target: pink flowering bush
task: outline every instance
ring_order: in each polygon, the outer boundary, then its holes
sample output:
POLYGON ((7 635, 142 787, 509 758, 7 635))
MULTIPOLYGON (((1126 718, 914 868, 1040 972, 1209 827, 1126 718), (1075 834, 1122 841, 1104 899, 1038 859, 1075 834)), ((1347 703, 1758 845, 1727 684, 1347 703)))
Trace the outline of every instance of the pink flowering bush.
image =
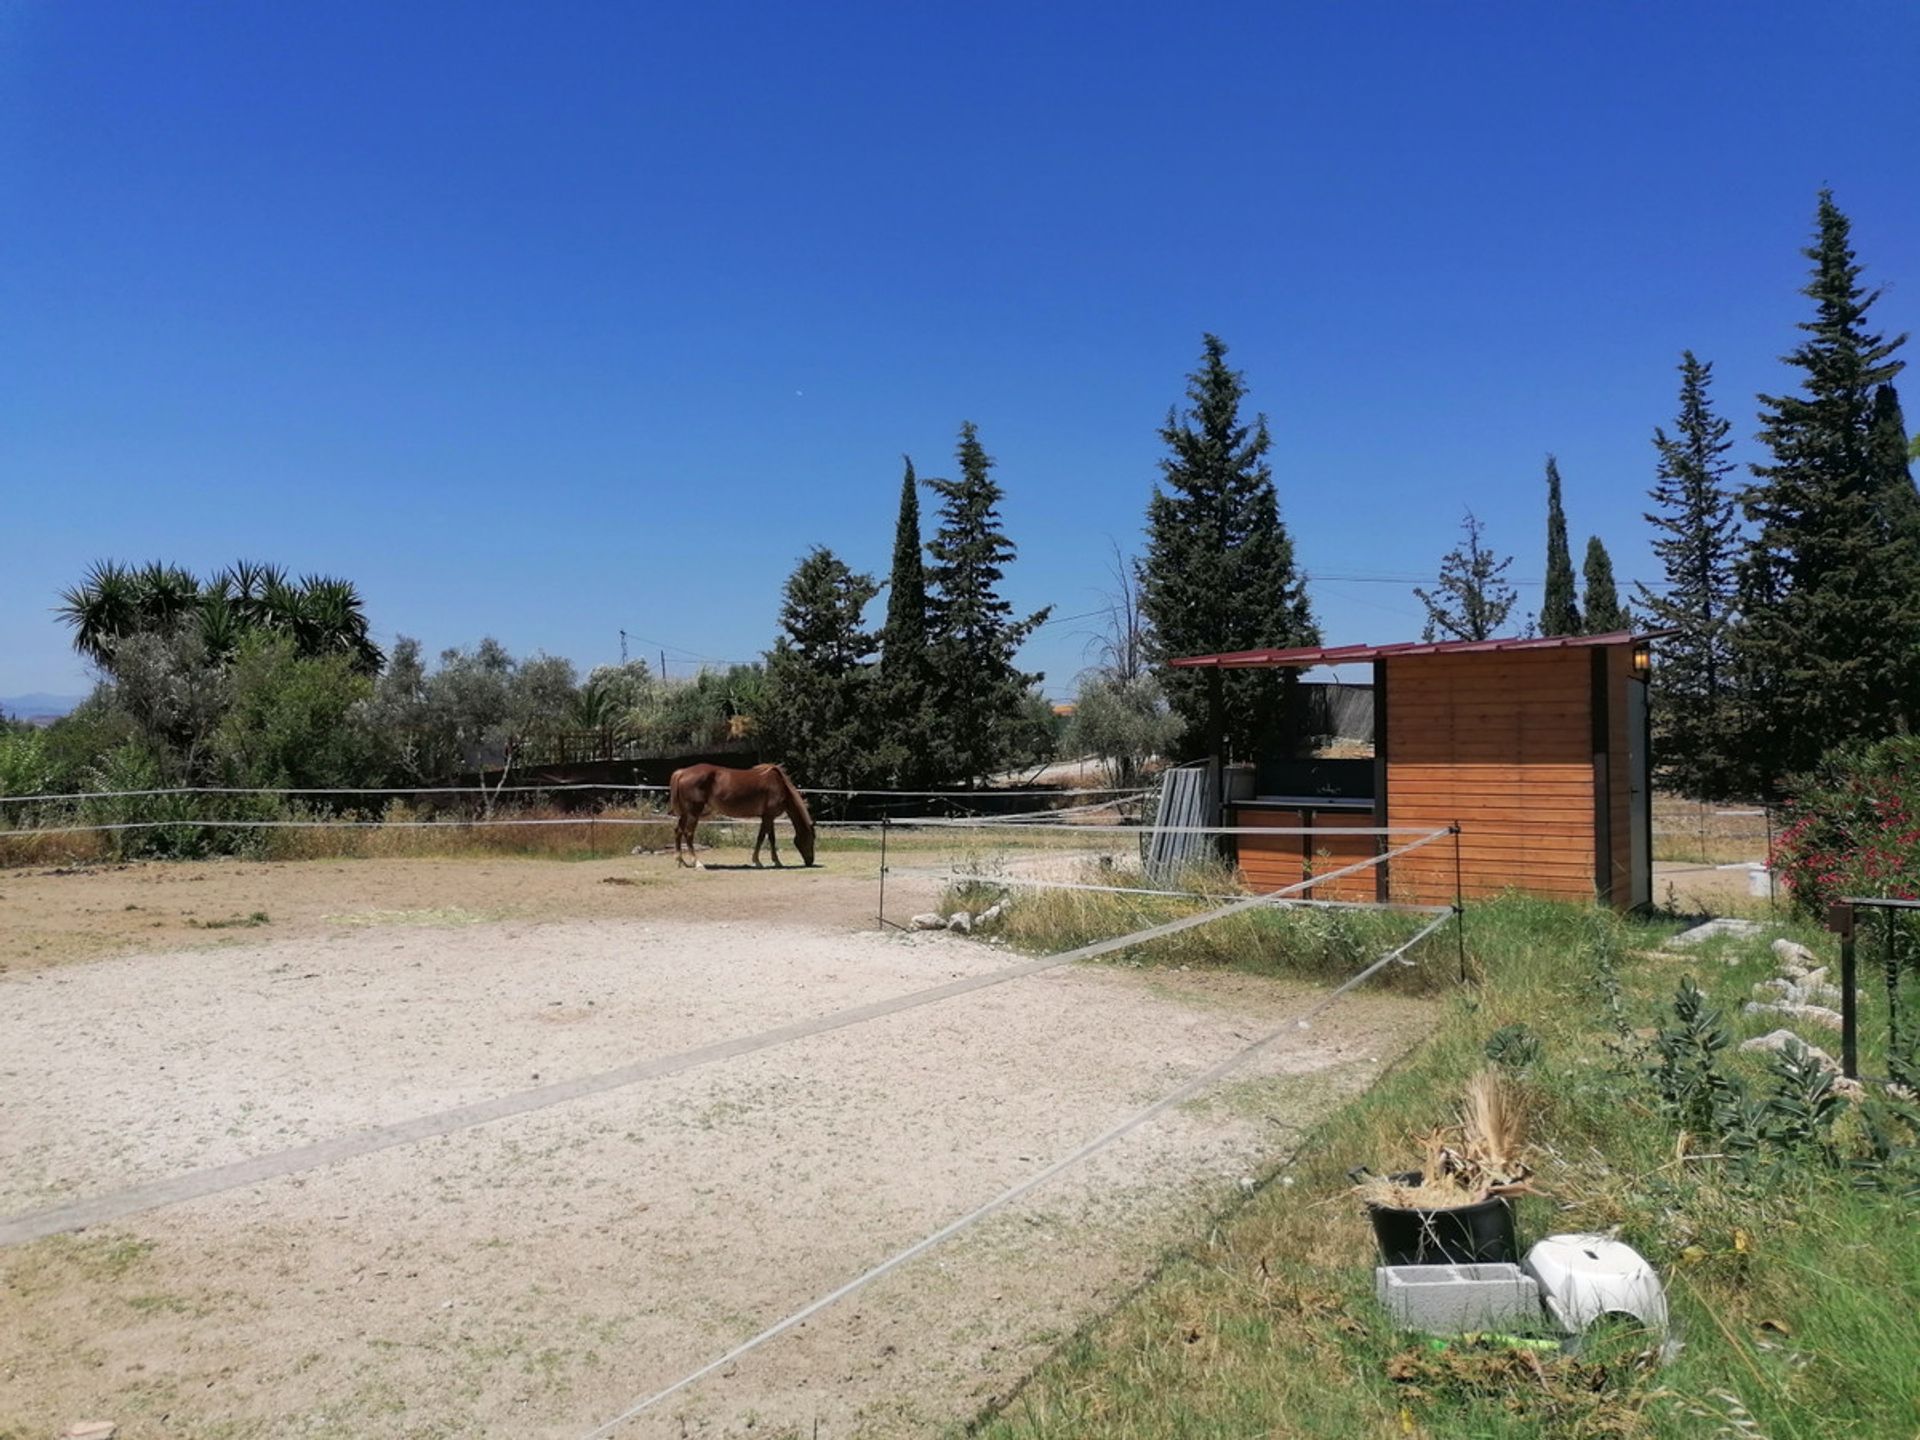
POLYGON ((1842 896, 1920 898, 1920 736, 1898 735, 1864 747, 1847 747, 1830 753, 1811 774, 1799 778, 1789 788, 1787 825, 1777 834, 1772 862, 1791 893, 1796 908, 1813 915, 1822 914, 1829 902, 1842 896))

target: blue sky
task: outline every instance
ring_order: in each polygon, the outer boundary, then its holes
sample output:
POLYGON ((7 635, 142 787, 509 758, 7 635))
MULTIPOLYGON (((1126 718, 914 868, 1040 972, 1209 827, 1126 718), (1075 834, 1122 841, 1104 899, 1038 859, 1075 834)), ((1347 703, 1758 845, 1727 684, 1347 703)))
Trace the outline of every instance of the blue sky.
MULTIPOLYGON (((1337 577, 1430 575, 1471 504, 1523 580, 1542 573, 1544 454, 1558 453, 1576 549, 1598 532, 1625 576, 1652 576, 1642 514, 1653 426, 1671 415, 1682 347, 1716 362, 1718 399, 1750 459, 1755 391, 1784 385, 1817 187, 1833 185, 1894 331, 1920 327, 1920 8, 1909 4, 1508 6, 743 6, 23 3, 0 3, 0 402, 0 695, 86 686, 50 607, 93 558, 164 558, 209 570, 239 555, 355 578, 384 640, 405 631, 436 649, 487 635, 594 664, 616 658, 622 627, 655 663, 753 657, 770 642, 781 580, 813 542, 885 571, 903 450, 928 474, 947 473, 959 421, 977 421, 1006 487, 1013 600, 1071 616, 1098 606, 1110 540, 1136 548, 1164 416, 1209 329, 1224 335, 1273 426, 1280 498, 1329 641, 1409 639, 1421 622, 1407 585, 1337 577)), ((1044 630, 1026 655, 1061 695, 1083 663, 1084 622, 1044 630)))

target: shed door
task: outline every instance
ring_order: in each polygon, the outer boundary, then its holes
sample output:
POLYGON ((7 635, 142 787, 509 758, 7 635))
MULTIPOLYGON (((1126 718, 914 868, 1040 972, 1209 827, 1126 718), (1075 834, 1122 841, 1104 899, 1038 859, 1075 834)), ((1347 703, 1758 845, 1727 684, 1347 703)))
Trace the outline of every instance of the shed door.
POLYGON ((1650 842, 1648 724, 1648 684, 1634 678, 1627 683, 1628 785, 1629 811, 1630 905, 1635 908, 1650 906, 1652 898, 1650 842))

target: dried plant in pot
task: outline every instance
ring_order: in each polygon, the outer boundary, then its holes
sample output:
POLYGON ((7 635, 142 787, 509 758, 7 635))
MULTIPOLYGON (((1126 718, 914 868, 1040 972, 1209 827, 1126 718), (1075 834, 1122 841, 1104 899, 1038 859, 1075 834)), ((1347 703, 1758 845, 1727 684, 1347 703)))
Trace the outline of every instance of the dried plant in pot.
POLYGON ((1421 1168, 1384 1175, 1355 1171, 1356 1192, 1366 1205, 1383 1258, 1387 1265, 1500 1263, 1518 1260, 1511 1196, 1533 1192, 1526 1156, 1526 1117, 1510 1084, 1495 1070, 1485 1070, 1469 1081, 1458 1123, 1417 1138, 1422 1157, 1421 1168))

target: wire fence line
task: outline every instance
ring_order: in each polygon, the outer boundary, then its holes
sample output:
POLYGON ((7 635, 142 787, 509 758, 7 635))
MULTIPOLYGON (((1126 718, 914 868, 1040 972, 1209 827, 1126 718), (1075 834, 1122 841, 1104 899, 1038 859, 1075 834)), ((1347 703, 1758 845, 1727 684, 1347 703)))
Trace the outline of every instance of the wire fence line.
MULTIPOLYGON (((177 816, 137 820, 22 827, 0 830, 0 839, 179 828, 187 829, 404 830, 598 826, 659 827, 672 824, 672 817, 665 812, 651 816, 621 816, 597 814, 552 817, 466 817, 448 820, 317 818, 272 818, 177 816)), ((1033 821, 1007 823, 991 817, 917 817, 884 822, 894 828, 921 828, 975 832, 1004 830, 1013 834, 1122 835, 1138 837, 1148 833, 1146 826, 1069 823, 1050 825, 1033 821)), ((1311 828, 1299 827, 1194 826, 1170 828, 1162 833, 1222 836, 1422 836, 1430 834, 1426 827, 1311 828)), ((879 830, 883 821, 826 820, 813 822, 815 830, 879 830)), ((708 814, 701 817, 699 825, 758 825, 759 818, 708 814)))
MULTIPOLYGON (((1135 887, 1008 876, 991 876, 961 871, 949 871, 939 877, 946 884, 957 886, 967 885, 990 889, 1000 887, 1114 894, 1148 897, 1214 900, 1231 900, 1244 892, 1219 892, 1135 887)), ((1276 906, 1434 914, 1451 913, 1453 906, 1372 901, 1352 901, 1294 898, 1275 901, 1276 906)))
MULTIPOLYGON (((1456 916, 1450 907, 1414 934, 1286 1023, 1195 1076, 1045 1168, 892 1255, 833 1290, 807 1303, 726 1352, 644 1398, 581 1436, 581 1440, 605 1440, 639 1415, 727 1366, 863 1288, 1028 1195, 1056 1177, 1081 1164, 1169 1110, 1204 1091, 1287 1036, 1303 1029, 1345 995, 1396 961, 1456 916)), ((1188 919, 1194 923, 1206 923, 1249 906, 1235 905, 1188 919)), ((1118 941, 1132 943, 1169 927, 1161 926, 1118 941)))
MULTIPOLYGON (((385 796, 479 795, 597 791, 665 794, 669 786, 634 782, 558 782, 547 784, 355 787, 257 787, 189 786, 90 792, 53 792, 18 795, 0 794, 0 804, 43 802, 47 803, 208 795, 321 796, 385 796)), ((800 786, 803 795, 828 795, 867 798, 938 799, 951 800, 1044 797, 1068 798, 1095 795, 1137 798, 1151 793, 1136 787, 1095 787, 965 790, 885 790, 800 786)))

